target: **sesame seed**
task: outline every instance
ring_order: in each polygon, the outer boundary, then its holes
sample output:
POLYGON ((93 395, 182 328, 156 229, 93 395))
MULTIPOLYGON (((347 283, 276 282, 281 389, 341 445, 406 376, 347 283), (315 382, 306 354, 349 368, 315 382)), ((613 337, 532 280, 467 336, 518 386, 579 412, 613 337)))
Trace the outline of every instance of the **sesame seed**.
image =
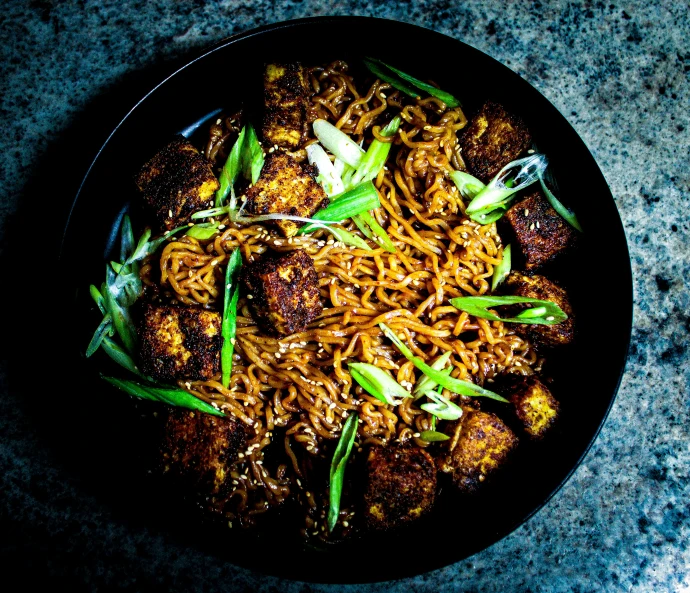
POLYGON ((536 223, 536 228, 538 229, 540 228, 540 224, 538 220, 536 223))
POLYGON ((546 317, 546 320, 551 321, 555 319, 554 316, 550 316, 546 317))
POLYGON ((253 295, 249 294, 247 295, 247 299, 251 300, 252 298, 253 300, 253 295))
POLYGON ((529 214, 529 209, 525 208, 524 211, 524 216, 528 216, 529 214))
POLYGON ((533 222, 530 226, 530 230, 534 230, 535 229, 535 225, 533 222))

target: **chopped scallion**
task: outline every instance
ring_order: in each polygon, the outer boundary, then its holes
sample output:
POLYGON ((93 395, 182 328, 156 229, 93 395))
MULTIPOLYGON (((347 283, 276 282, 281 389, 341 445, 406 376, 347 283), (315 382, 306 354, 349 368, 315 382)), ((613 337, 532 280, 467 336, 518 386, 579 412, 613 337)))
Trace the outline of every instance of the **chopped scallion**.
POLYGON ((228 388, 232 369, 232 361, 236 332, 236 326, 237 304, 239 296, 238 274, 242 264, 242 259, 240 249, 235 249, 230 256, 226 269, 225 280, 223 313, 221 327, 221 333, 223 341, 221 352, 221 381, 224 387, 228 388))
POLYGON ((430 84, 424 82, 378 59, 369 57, 363 60, 367 68, 378 77, 403 92, 414 98, 419 98, 420 96, 416 89, 424 91, 428 94, 442 100, 448 107, 452 108, 460 106, 460 101, 452 95, 430 84))
POLYGON ((189 393, 183 390, 156 387, 133 381, 127 380, 101 375, 104 380, 118 388, 138 398, 161 402, 170 405, 200 411, 217 416, 224 417, 225 414, 213 406, 203 401, 189 393))
POLYGON ((313 124, 314 133, 316 137, 322 145, 338 158, 354 168, 358 167, 365 153, 363 149, 353 140, 346 134, 332 124, 322 119, 316 119, 313 124))
POLYGON ((539 180, 544 194, 547 199, 556 212, 567 222, 578 231, 583 232, 583 230, 575 214, 563 205, 548 188, 541 174, 539 176, 539 180))
POLYGON ((358 421, 358 415, 353 412, 348 417, 343 426, 342 432, 332 460, 330 470, 329 493, 329 507, 327 519, 328 529, 330 533, 335 526, 339 516, 342 491, 346 466, 350 456, 357 433, 358 421))
POLYGON ((400 398, 408 398, 413 396, 384 370, 374 365, 367 363, 350 363, 348 366, 351 375, 360 386, 371 395, 384 403, 392 405, 400 405, 400 398))
POLYGON ((420 439, 427 442, 435 442, 446 441, 450 439, 449 435, 432 430, 427 431, 423 431, 420 435, 420 439))
POLYGON ((527 157, 510 162, 504 167, 499 172, 484 188, 477 193, 467 206, 466 211, 470 218, 482 224, 493 222, 502 216, 514 199, 517 192, 527 187, 538 180, 548 163, 544 154, 534 154, 527 157))
POLYGON ((569 317, 556 303, 546 300, 517 296, 477 296, 475 297, 457 297, 449 300, 453 306, 474 316, 495 321, 550 325, 560 323, 569 317), (523 311, 514 317, 503 318, 487 310, 492 307, 516 304, 527 304, 536 305, 536 307, 523 311), (526 311, 534 311, 529 313, 526 311))
POLYGON ((511 245, 509 244, 503 248, 502 259, 500 263, 494 268, 492 279, 492 284, 491 288, 492 292, 501 284, 510 273, 512 264, 511 259, 512 259, 511 252, 511 245))
POLYGON ((436 370, 427 364, 420 358, 414 355, 412 351, 406 346, 390 328, 381 322, 379 326, 387 337, 392 341, 405 357, 413 363, 422 372, 437 383, 452 392, 463 395, 472 396, 482 396, 504 402, 508 402, 505 398, 491 391, 478 386, 470 382, 455 378, 445 374, 441 371, 436 370))
POLYGON ((189 228, 189 229, 185 234, 190 237, 200 240, 207 240, 214 236, 218 231, 220 223, 216 221, 212 223, 205 223, 197 224, 189 228))

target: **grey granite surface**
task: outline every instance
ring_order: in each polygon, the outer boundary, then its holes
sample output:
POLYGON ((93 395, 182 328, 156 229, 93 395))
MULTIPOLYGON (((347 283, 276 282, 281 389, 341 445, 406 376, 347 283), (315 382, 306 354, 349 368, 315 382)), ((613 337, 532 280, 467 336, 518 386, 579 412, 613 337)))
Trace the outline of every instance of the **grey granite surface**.
MULTIPOLYGON (((135 79, 151 65, 181 57, 233 33, 280 20, 327 14, 371 15, 416 23, 462 40, 512 68, 545 95, 571 123, 592 152, 613 192, 628 239, 634 279, 634 324, 629 360, 616 401, 597 440, 570 480, 535 516, 497 544, 457 564, 404 581, 340 587, 349 591, 690 592, 690 486, 690 426, 688 333, 690 329, 689 113, 690 27, 688 3, 668 0, 579 2, 443 0, 405 3, 280 1, 94 1, 4 0, 0 14, 0 167, 0 234, 7 236, 30 181, 49 191, 62 177, 35 180, 38 164, 87 109, 126 78, 135 79)), ((133 531, 79 487, 67 470, 56 463, 9 379, 5 356, 0 371, 0 563, 7 574, 69 590, 266 591, 331 591, 338 587, 290 582, 258 575, 173 544, 144 531, 133 531)), ((34 398, 43 405, 65 395, 37 380, 34 398)), ((3 292, 23 290, 20 279, 4 277, 3 292)), ((3 325, 3 347, 12 347, 10 325, 3 325)))

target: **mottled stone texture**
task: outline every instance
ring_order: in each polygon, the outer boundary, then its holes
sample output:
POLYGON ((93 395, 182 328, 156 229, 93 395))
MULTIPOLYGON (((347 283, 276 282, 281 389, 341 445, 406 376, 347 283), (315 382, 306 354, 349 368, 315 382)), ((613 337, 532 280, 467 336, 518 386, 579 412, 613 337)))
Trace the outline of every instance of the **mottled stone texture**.
MULTIPOLYGON (((688 200, 690 185, 688 158, 690 31, 687 3, 667 0, 586 2, 445 0, 397 3, 359 2, 145 1, 5 0, 0 18, 1 185, 0 232, 6 237, 26 188, 47 150, 94 100, 112 90, 124 76, 131 80, 154 63, 176 58, 236 32, 274 21, 326 14, 374 15, 418 24, 461 39, 512 68, 542 92, 567 118, 591 150, 612 190, 628 237, 634 277, 635 303, 631 353, 618 396, 597 441, 571 479, 537 515, 497 544, 460 563, 409 580, 340 589, 360 592, 445 591, 497 592, 690 591, 689 514, 690 419, 688 358, 690 251, 688 200)), ((0 563, 27 577, 76 590, 119 590, 303 592, 335 589, 262 577, 164 540, 160 535, 130 529, 125 519, 106 512, 95 495, 54 461, 50 443, 44 440, 26 412, 30 404, 18 397, 2 363, 0 408, 0 563)), ((35 396, 45 403, 59 395, 37 389, 35 396)), ((47 192, 62 179, 42 179, 47 192)), ((615 299, 615 286, 598 289, 615 299)))

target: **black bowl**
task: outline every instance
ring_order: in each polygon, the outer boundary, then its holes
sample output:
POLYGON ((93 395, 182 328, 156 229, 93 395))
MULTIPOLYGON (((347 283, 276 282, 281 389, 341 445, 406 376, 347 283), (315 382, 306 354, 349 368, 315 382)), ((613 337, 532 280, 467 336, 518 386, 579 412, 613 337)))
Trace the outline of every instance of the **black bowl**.
POLYGON ((145 527, 187 545, 227 559, 231 563, 286 578, 325 583, 372 582, 413 576, 466 558, 505 537, 540 509, 569 478, 595 439, 611 407, 625 365, 632 319, 632 282, 626 240, 612 195, 593 157, 566 119, 536 90, 507 67, 458 40, 413 25, 373 18, 325 17, 278 23, 229 38, 196 56, 164 79, 151 80, 153 87, 118 124, 96 156, 75 199, 64 234, 56 279, 66 300, 63 310, 75 326, 55 357, 76 379, 72 385, 70 418, 64 418, 76 457, 72 467, 81 474, 82 481, 119 519, 137 529, 145 527), (549 272, 568 288, 579 323, 579 337, 567 356, 554 357, 549 366, 554 392, 563 405, 562 423, 546 447, 525 445, 514 462, 491 487, 469 503, 444 493, 435 513, 400 536, 381 535, 319 551, 302 544, 287 521, 254 533, 215 529, 191 517, 145 479, 145 442, 133 428, 143 409, 102 382, 82 354, 95 325, 88 294, 88 284, 100 282, 111 241, 111 226, 131 195, 131 174, 170 134, 202 124, 221 108, 229 108, 255 92, 247 104, 260 104, 260 71, 264 60, 301 60, 308 64, 340 58, 354 64, 362 57, 356 47, 371 47, 374 39, 378 58, 435 81, 462 100, 467 113, 488 97, 496 100, 525 119, 541 151, 548 155, 565 202, 574 205, 585 231, 578 251, 549 272), (614 286, 617 304, 602 314, 599 297, 614 286))

